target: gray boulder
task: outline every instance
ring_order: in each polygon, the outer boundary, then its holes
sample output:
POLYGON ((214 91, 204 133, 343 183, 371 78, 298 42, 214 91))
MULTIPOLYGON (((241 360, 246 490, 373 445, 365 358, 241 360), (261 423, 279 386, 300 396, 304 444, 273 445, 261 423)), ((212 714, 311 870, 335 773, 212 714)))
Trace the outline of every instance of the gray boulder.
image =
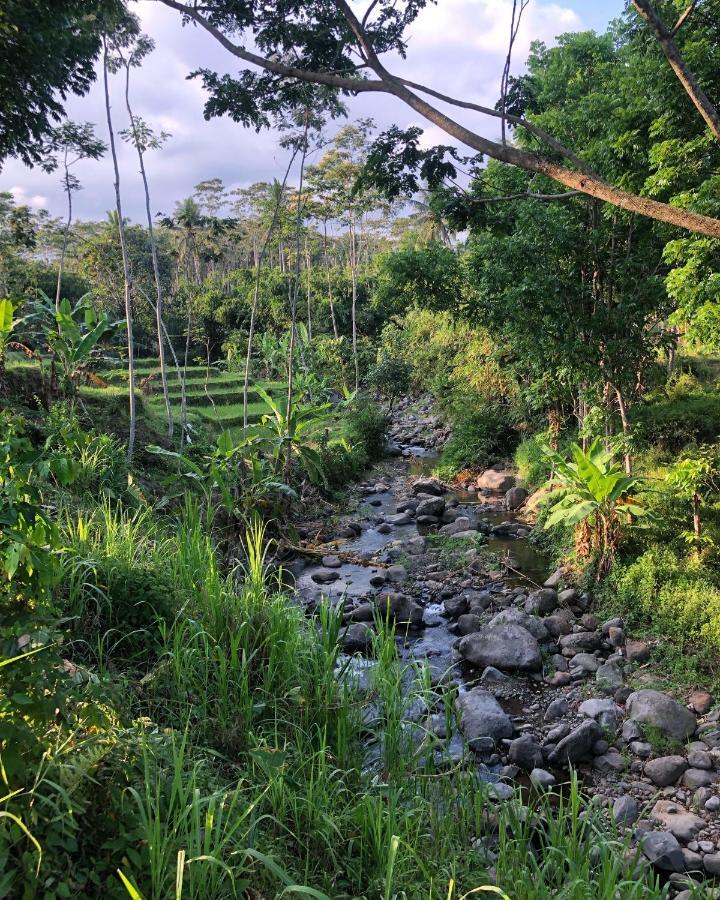
POLYGON ((511 742, 508 751, 508 757, 510 762, 529 772, 536 768, 542 767, 543 761, 543 756, 541 748, 533 738, 525 733, 511 742))
POLYGON ((515 607, 511 607, 502 610, 493 617, 489 623, 491 627, 495 626, 513 624, 520 626, 529 632, 538 640, 544 640, 548 635, 547 631, 541 619, 522 610, 515 607))
POLYGON ((488 469, 480 475, 477 481, 477 488, 483 489, 497 493, 505 493, 515 485, 515 477, 512 473, 504 471, 498 471, 494 469, 488 469))
POLYGON ((657 869, 667 872, 684 872, 684 859, 680 845, 674 835, 669 832, 657 831, 652 831, 645 834, 641 839, 640 844, 643 854, 657 869))
POLYGON ((445 500, 441 497, 434 497, 436 496, 424 499, 418 504, 416 511, 418 518, 422 516, 428 516, 439 517, 443 514, 445 507, 445 500))
POLYGON ((475 688, 457 697, 456 705, 461 730, 471 748, 483 738, 490 738, 497 743, 502 739, 511 738, 513 731, 513 726, 512 722, 492 694, 480 688, 475 688))
POLYGON ((348 653, 363 652, 369 649, 372 643, 373 629, 367 622, 358 622, 349 625, 342 636, 342 644, 344 651, 348 653))
POLYGON ((600 727, 594 720, 590 719, 579 726, 559 742, 554 751, 550 755, 548 760, 552 763, 573 764, 591 755, 593 746, 602 736, 600 727))
POLYGON ((626 702, 626 709, 630 717, 641 723, 652 726, 660 730, 666 736, 681 741, 691 736, 695 732, 697 725, 696 717, 692 712, 668 695, 655 690, 645 689, 632 693, 626 702))
POLYGON ((541 668, 542 661, 538 642, 528 630, 518 625, 512 623, 499 625, 489 625, 476 632, 461 639, 458 650, 464 658, 480 669, 490 665, 502 670, 536 670, 541 668))
POLYGON ((683 774, 687 768, 687 763, 684 757, 677 755, 670 755, 650 760, 645 764, 644 773, 657 787, 665 787, 674 784, 683 774))
POLYGON ((504 504, 508 510, 515 510, 522 506, 528 496, 528 492, 525 488, 519 487, 512 487, 505 493, 504 504))
POLYGON ((418 626, 422 624, 423 618, 423 608, 412 599, 406 595, 399 593, 385 593, 378 595, 376 603, 380 612, 383 617, 389 612, 393 619, 398 623, 407 623, 414 626, 418 626))
POLYGON ((444 489, 442 484, 437 478, 431 477, 418 477, 413 483, 412 487, 413 493, 418 494, 420 493, 431 494, 438 496, 442 495, 444 489))
POLYGON ((630 795, 623 795, 615 800, 613 807, 613 818, 618 824, 627 825, 633 824, 639 818, 639 806, 635 798, 630 795))

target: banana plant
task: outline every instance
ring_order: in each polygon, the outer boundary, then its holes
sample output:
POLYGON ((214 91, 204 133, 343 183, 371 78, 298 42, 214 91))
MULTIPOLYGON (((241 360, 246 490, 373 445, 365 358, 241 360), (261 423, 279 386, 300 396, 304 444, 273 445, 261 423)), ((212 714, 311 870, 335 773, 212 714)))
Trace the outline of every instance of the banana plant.
POLYGON ((554 473, 546 486, 551 489, 542 499, 542 504, 550 509, 544 524, 545 530, 562 525, 574 529, 576 551, 579 558, 595 557, 597 561, 597 574, 600 578, 609 570, 621 538, 622 526, 632 524, 636 518, 645 515, 646 511, 635 497, 644 484, 643 478, 626 474, 620 463, 615 460, 612 451, 605 448, 600 438, 595 438, 586 452, 577 444, 571 444, 569 459, 548 446, 544 447, 544 454, 553 467, 554 473))
POLYGON ((97 314, 87 293, 73 306, 67 298, 62 300, 57 309, 47 295, 40 291, 40 296, 27 320, 32 324, 39 325, 54 362, 60 368, 64 395, 72 400, 76 395, 80 380, 91 382, 100 386, 107 385, 92 372, 92 364, 97 357, 100 343, 107 338, 112 337, 121 325, 123 321, 111 321, 107 313, 97 314))
POLYGON ((272 449, 274 471, 278 473, 288 458, 298 461, 314 483, 325 483, 326 479, 321 456, 308 439, 310 429, 329 416, 332 406, 328 403, 315 406, 302 405, 296 402, 291 403, 289 415, 261 386, 255 386, 254 390, 270 409, 270 413, 262 416, 260 425, 253 426, 255 433, 269 443, 272 449))

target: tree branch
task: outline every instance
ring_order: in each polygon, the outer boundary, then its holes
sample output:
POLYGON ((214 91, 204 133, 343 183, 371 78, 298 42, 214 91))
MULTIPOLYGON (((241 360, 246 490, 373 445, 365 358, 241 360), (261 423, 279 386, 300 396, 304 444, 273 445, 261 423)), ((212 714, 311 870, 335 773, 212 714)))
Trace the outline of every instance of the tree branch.
POLYGON ((679 17, 671 32, 671 36, 674 37, 683 25, 696 6, 697 0, 693 0, 690 3, 679 17))
POLYGON ((345 0, 334 0, 336 6, 341 10, 378 80, 355 79, 289 66, 248 51, 232 42, 194 9, 176 0, 157 0, 199 24, 232 54, 249 63, 286 78, 326 85, 354 93, 383 92, 393 95, 453 138, 480 153, 522 169, 544 175, 568 187, 627 210, 695 232, 720 239, 720 220, 629 193, 587 172, 572 170, 545 157, 510 146, 503 146, 472 131, 434 107, 407 87, 402 80, 386 70, 371 45, 358 20, 345 0))
POLYGON ((476 204, 494 202, 519 199, 529 199, 547 201, 551 201, 562 200, 578 196, 582 196, 583 192, 578 190, 566 191, 568 192, 552 193, 521 192, 513 194, 488 197, 483 197, 471 198, 471 203, 476 204))
POLYGON ((672 36, 683 23, 694 7, 694 3, 688 7, 678 21, 672 33, 668 31, 662 20, 648 0, 633 0, 633 4, 639 14, 647 23, 654 34, 663 52, 681 84, 717 140, 720 141, 720 118, 717 111, 684 61, 672 36))

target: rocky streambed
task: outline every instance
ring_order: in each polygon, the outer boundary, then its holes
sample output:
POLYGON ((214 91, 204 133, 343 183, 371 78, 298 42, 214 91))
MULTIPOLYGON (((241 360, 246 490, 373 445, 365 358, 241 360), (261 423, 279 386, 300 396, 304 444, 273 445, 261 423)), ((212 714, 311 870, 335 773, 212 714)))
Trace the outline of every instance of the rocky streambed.
MULTIPOLYGON (((313 609, 324 597, 344 608, 342 677, 354 677, 362 690, 373 670, 373 638, 378 614, 394 622, 400 655, 408 664, 408 702, 403 714, 409 746, 421 767, 431 754, 434 765, 450 767, 470 760, 496 802, 508 800, 519 786, 526 790, 561 789, 574 769, 590 793, 622 830, 630 830, 641 863, 663 873, 681 898, 692 880, 720 876, 720 713, 703 690, 678 700, 658 687, 659 676, 648 668, 649 646, 627 634, 621 617, 600 622, 592 612, 593 598, 567 582, 563 571, 548 572, 546 559, 527 541, 530 529, 522 514, 525 492, 514 486, 512 473, 490 469, 471 490, 454 491, 426 473, 428 463, 395 458, 378 467, 369 480, 359 485, 357 510, 335 523, 317 561, 298 559, 291 566, 302 603, 313 609), (432 690, 423 694, 412 690, 420 665, 428 671, 432 690), (457 728, 449 727, 442 696, 452 687, 457 728)), ((376 744, 368 747, 368 766, 379 765, 381 750, 376 744)), ((376 700, 368 693, 368 720, 376 700)))

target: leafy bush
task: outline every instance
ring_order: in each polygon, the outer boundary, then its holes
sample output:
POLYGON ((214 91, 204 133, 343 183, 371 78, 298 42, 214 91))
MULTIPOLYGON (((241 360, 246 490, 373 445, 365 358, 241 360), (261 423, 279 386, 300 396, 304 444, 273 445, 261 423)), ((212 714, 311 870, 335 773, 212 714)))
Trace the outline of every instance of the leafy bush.
POLYGON ((460 471, 468 468, 479 469, 511 454, 517 441, 517 433, 512 425, 512 416, 509 408, 495 404, 473 405, 462 405, 454 418, 453 432, 442 453, 439 466, 443 478, 452 477, 460 471))
POLYGON ((656 633, 665 634, 681 644, 690 643, 702 643, 707 651, 720 652, 720 582, 716 573, 707 564, 692 556, 686 557, 665 546, 653 544, 638 558, 624 563, 618 562, 604 584, 603 595, 608 605, 622 614, 630 626, 649 628, 656 633))
POLYGON ((412 369, 411 364, 396 355, 388 353, 381 353, 376 363, 370 368, 367 378, 369 385, 376 389, 380 394, 388 399, 388 410, 392 409, 393 403, 397 396, 410 390, 412 369))
POLYGON ((658 396, 651 396, 631 410, 635 443, 640 447, 654 444, 668 451, 677 451, 691 444, 700 443, 711 443, 717 440, 720 433, 720 395, 715 391, 702 389, 691 376, 681 376, 658 396))
POLYGON ((370 463, 380 459, 384 453, 385 443, 385 433, 387 425, 387 417, 377 404, 371 400, 363 398, 357 400, 350 406, 347 416, 347 440, 352 445, 362 445, 370 463))
POLYGON ((528 487, 538 487, 548 479, 551 473, 551 465, 543 449, 548 443, 548 432, 539 432, 521 441, 515 451, 514 460, 520 479, 528 487))

